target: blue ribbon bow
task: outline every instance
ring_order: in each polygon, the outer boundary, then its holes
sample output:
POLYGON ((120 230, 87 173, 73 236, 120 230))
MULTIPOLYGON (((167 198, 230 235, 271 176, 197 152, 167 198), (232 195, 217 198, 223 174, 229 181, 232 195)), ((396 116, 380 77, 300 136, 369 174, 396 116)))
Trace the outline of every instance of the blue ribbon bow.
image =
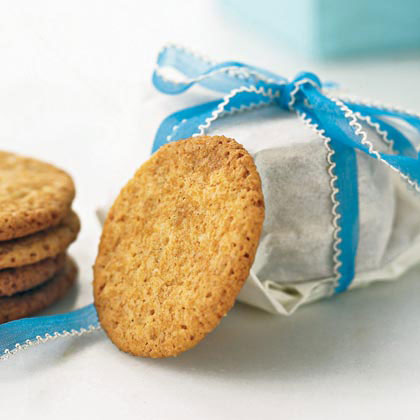
MULTIPOLYGON (((362 152, 395 170, 411 187, 420 193, 420 164, 419 153, 407 137, 387 121, 388 116, 404 122, 420 132, 420 115, 389 107, 333 98, 327 94, 325 86, 314 73, 303 72, 291 81, 263 69, 232 61, 216 64, 179 47, 167 46, 158 55, 157 68, 153 75, 153 83, 158 90, 167 94, 180 94, 197 84, 214 91, 224 94, 223 98, 179 111, 166 118, 159 127, 154 141, 152 153, 166 143, 202 134, 220 116, 240 110, 249 110, 260 106, 273 105, 295 113, 323 139, 327 147, 332 190, 334 235, 334 267, 336 278, 335 292, 339 293, 347 289, 354 278, 356 257, 359 237, 359 214, 356 151, 362 152), (387 142, 392 145, 392 153, 381 153, 376 150, 363 130, 362 123, 369 125, 387 142), (183 81, 176 81, 163 77, 161 70, 165 67, 169 67, 183 75, 183 81)), ((64 335, 79 335, 100 328, 95 308, 92 304, 76 311, 65 314, 24 319, 0 325, 0 359, 5 358, 20 349, 64 335)))

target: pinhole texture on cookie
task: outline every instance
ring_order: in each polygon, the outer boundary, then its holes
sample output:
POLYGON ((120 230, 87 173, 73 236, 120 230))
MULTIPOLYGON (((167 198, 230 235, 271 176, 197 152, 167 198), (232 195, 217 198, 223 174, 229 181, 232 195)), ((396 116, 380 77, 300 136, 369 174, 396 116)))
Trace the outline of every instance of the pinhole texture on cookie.
POLYGON ((220 136, 201 136, 165 145, 144 163, 120 193, 106 219, 94 268, 94 299, 101 325, 109 337, 119 349, 134 355, 153 358, 174 356, 193 347, 218 325, 223 316, 230 310, 249 273, 256 252, 264 218, 264 203, 259 174, 249 153, 234 140, 220 136))

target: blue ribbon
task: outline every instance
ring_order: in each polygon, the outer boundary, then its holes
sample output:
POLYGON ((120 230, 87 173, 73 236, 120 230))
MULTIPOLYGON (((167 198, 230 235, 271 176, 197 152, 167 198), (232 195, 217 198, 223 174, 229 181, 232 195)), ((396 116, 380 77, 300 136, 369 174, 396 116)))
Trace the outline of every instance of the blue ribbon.
POLYGON ((3 357, 7 358, 9 354, 17 350, 55 338, 59 336, 79 335, 99 328, 99 323, 96 311, 94 305, 91 304, 78 310, 63 314, 22 319, 9 322, 0 326, 0 358, 3 357))
MULTIPOLYGON (((405 122, 420 133, 420 116, 415 114, 391 108, 352 101, 339 100, 329 97, 325 90, 328 84, 322 84, 317 76, 308 72, 301 73, 292 81, 260 68, 233 61, 213 63, 186 50, 173 46, 168 46, 159 53, 156 70, 153 75, 153 82, 156 88, 165 94, 180 94, 197 85, 225 94, 223 98, 179 111, 167 117, 159 127, 153 144, 152 153, 166 143, 204 133, 213 121, 222 115, 266 105, 278 106, 287 111, 296 113, 320 135, 329 149, 330 169, 333 182, 334 216, 335 235, 334 242, 334 264, 337 280, 335 291, 339 293, 345 291, 351 283, 355 274, 355 266, 359 237, 359 203, 356 150, 380 161, 396 171, 412 187, 420 192, 420 164, 419 153, 406 136, 385 120, 389 117, 405 122), (361 123, 370 125, 387 141, 392 142, 392 153, 381 153, 376 151, 363 130, 361 123), (165 67, 170 67, 184 77, 183 81, 177 82, 163 77, 161 70, 165 67)), ((0 355, 12 353, 17 349, 60 335, 79 334, 100 327, 95 309, 92 304, 79 310, 61 315, 23 319, 0 325, 0 355)))

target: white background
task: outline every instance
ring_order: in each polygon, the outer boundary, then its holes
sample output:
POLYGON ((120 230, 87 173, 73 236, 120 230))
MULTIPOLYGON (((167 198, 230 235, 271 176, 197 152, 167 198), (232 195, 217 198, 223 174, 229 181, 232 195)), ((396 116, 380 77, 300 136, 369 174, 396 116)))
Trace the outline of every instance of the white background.
MULTIPOLYGON (((0 365, 0 418, 49 418, 228 419, 232 418, 337 419, 418 419, 420 414, 420 339, 419 270, 413 270, 399 283, 375 286, 306 307, 289 319, 278 317, 238 304, 215 331, 194 349, 174 359, 164 360, 137 359, 119 352, 102 333, 76 338, 67 338, 26 351, 0 365)), ((203 1, 31 1, 4 1, 0 2, 0 147, 53 162, 69 171, 75 179, 78 192, 75 207, 82 219, 83 229, 72 251, 80 267, 80 285, 65 301, 49 312, 68 310, 91 302, 91 271, 100 232, 94 213, 96 208, 118 189, 147 157, 159 122, 170 112, 203 99, 192 93, 183 98, 164 97, 152 88, 150 80, 158 49, 169 40, 191 47, 219 60, 234 59, 256 64, 290 77, 302 69, 314 70, 325 80, 336 80, 350 92, 420 111, 420 53, 382 58, 369 58, 326 63, 309 62, 284 50, 284 46, 259 38, 224 15, 218 3, 203 1)))

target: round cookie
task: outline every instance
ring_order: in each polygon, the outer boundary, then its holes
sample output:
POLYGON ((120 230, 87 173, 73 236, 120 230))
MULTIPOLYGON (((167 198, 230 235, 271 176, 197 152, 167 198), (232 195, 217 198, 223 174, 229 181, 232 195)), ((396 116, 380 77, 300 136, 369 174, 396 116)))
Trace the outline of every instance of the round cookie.
POLYGON ((219 324, 222 317, 229 311, 248 275, 256 252, 264 218, 264 203, 260 179, 252 158, 245 149, 234 140, 223 137, 202 136, 169 144, 159 149, 137 172, 120 193, 106 219, 94 268, 94 299, 100 322, 110 339, 122 350, 138 356, 151 357, 163 357, 174 356, 194 346, 219 324))
POLYGON ((71 177, 63 171, 49 164, 34 159, 23 157, 10 153, 0 151, 0 241, 7 240, 28 235, 33 233, 59 224, 68 212, 75 194, 75 188, 71 177))
POLYGON ((57 256, 59 254, 64 252, 71 243, 75 240, 80 229, 80 222, 78 216, 71 210, 60 225, 32 234, 32 235, 3 242, 0 242, 0 269, 18 267, 35 263, 44 259, 57 256))
POLYGON ((64 296, 76 280, 77 274, 77 268, 74 262, 67 256, 64 268, 55 275, 52 279, 36 288, 30 290, 13 296, 0 298, 0 324, 32 315, 46 308, 64 296))
POLYGON ((45 282, 60 270, 63 268, 66 259, 65 254, 61 254, 56 257, 48 258, 33 264, 8 269, 0 270, 0 297, 5 296, 10 296, 33 288, 45 282))

